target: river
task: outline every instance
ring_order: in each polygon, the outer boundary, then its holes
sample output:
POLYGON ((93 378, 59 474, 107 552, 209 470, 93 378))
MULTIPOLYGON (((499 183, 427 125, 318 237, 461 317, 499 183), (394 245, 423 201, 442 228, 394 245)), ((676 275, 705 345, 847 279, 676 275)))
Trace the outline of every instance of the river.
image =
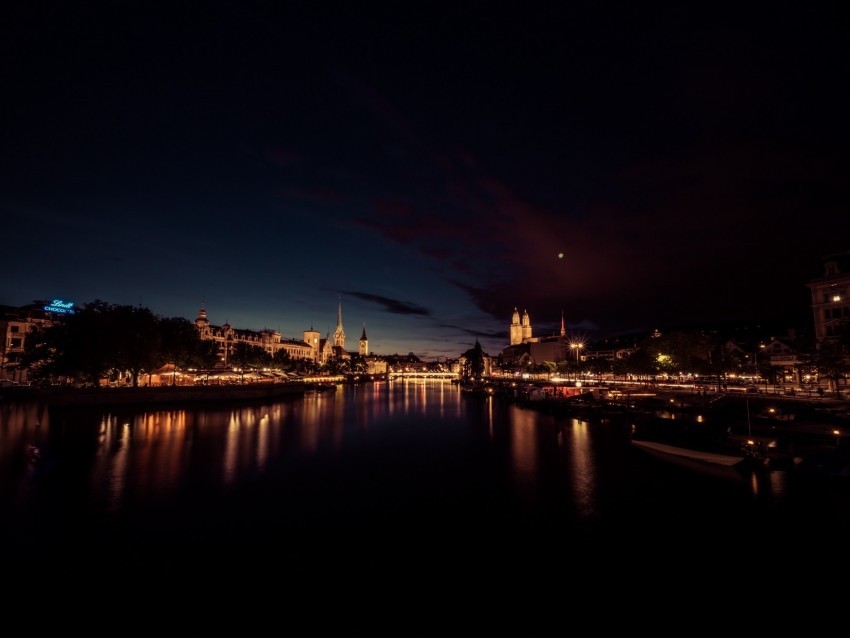
POLYGON ((733 480, 706 475, 656 459, 630 443, 628 419, 557 417, 491 397, 466 396, 449 381, 422 380, 340 385, 334 391, 268 403, 169 410, 49 409, 38 403, 0 404, 0 508, 4 565, 21 573, 93 573, 157 580, 218 578, 224 573, 246 579, 262 576, 307 582, 357 583, 364 573, 400 584, 447 575, 480 583, 527 581, 585 569, 601 578, 615 568, 621 576, 637 569, 712 570, 721 564, 780 570, 794 569, 803 554, 808 562, 834 558, 829 546, 849 538, 850 512, 847 484, 841 479, 802 479, 791 469, 762 471, 733 480))

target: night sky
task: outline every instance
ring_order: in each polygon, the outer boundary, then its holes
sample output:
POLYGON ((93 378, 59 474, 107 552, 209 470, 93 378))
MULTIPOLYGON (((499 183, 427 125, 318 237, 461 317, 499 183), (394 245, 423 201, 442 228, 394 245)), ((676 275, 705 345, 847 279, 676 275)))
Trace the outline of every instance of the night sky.
POLYGON ((285 338, 300 338, 307 328, 333 334, 340 302, 347 349, 355 350, 364 325, 374 354, 414 353, 425 359, 458 356, 478 340, 490 355, 505 349, 513 308, 529 312, 536 337, 557 334, 563 313, 568 332, 590 339, 691 324, 811 318, 807 281, 821 274, 821 256, 850 249, 848 154, 849 13, 837 3, 765 4, 754 10, 731 4, 422 2, 408 3, 212 2, 11 2, 0 9, 3 99, 0 103, 0 203, 3 234, 0 304, 25 305, 39 299, 142 305, 163 316, 193 319, 204 306, 212 323, 248 329, 278 328, 285 338))

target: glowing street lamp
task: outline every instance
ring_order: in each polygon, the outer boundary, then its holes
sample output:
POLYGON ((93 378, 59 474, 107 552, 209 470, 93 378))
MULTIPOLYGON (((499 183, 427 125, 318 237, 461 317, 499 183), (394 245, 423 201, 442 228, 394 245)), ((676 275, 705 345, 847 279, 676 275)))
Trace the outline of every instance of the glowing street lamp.
POLYGON ((579 363, 579 358, 580 352, 584 347, 584 342, 572 342, 568 345, 571 349, 575 350, 576 354, 576 360, 577 366, 579 363))
POLYGON ((568 345, 571 349, 575 350, 576 356, 576 378, 577 382, 579 373, 578 371, 580 360, 580 352, 584 347, 585 344, 582 342, 572 342, 568 345))

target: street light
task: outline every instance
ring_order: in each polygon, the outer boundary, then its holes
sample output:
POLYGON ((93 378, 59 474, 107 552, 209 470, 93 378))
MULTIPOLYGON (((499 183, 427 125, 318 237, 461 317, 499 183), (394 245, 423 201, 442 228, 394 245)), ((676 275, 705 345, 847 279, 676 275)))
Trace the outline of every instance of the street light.
POLYGON ((582 342, 572 342, 568 345, 571 349, 575 350, 576 356, 576 379, 578 382, 579 370, 580 352, 583 348, 585 344, 582 342))

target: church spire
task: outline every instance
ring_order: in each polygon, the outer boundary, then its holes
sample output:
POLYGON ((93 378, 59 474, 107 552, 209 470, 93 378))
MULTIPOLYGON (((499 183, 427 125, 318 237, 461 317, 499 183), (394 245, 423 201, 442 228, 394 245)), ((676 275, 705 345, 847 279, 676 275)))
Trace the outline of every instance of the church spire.
POLYGON ((334 333, 334 346, 339 348, 344 349, 345 341, 345 336, 342 324, 341 299, 340 300, 338 308, 337 324, 336 329, 334 333))
POLYGON ((563 310, 562 308, 561 315, 561 319, 560 336, 563 337, 566 335, 565 325, 564 318, 563 310))
POLYGON ((366 334, 365 325, 364 321, 362 334, 359 343, 359 353, 362 357, 368 355, 368 342, 366 334))

